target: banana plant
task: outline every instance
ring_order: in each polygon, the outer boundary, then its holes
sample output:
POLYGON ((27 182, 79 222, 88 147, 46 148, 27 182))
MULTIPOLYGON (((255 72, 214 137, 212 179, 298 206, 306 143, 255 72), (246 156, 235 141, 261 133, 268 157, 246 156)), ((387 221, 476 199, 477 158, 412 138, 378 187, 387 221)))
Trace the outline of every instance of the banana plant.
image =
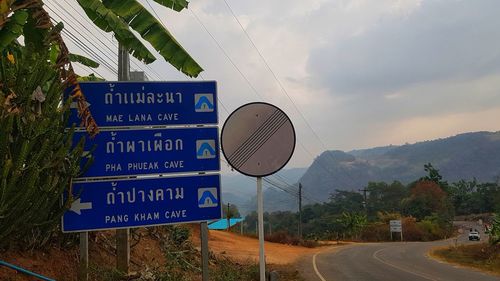
MULTIPOLYGON (((146 9, 136 0, 76 0, 95 25, 106 32, 112 32, 117 40, 126 48, 131 55, 147 64, 153 62, 156 58, 132 30, 136 32, 147 42, 168 62, 178 70, 191 77, 196 77, 204 70, 177 41, 167 29, 146 9)), ((43 0, 1 0, 0 5, 0 52, 4 51, 6 47, 22 35, 29 42, 39 42, 48 29, 53 30, 47 41, 58 43, 60 52, 57 60, 56 67, 63 70, 60 73, 64 88, 73 88, 71 95, 77 102, 79 115, 83 125, 91 136, 95 136, 100 131, 88 107, 84 96, 78 84, 77 76, 74 72, 68 50, 60 34, 62 26, 54 26, 49 15, 43 7, 43 0), (31 31, 29 35, 25 33, 31 31)), ((159 4, 176 11, 180 11, 188 7, 188 2, 184 0, 153 0, 159 4)))
MULTIPOLYGON (((85 160, 83 148, 83 140, 73 148, 72 131, 65 131, 70 104, 70 99, 61 106, 61 95, 63 87, 59 72, 64 70, 54 67, 54 62, 49 59, 50 51, 43 49, 33 52, 33 48, 16 44, 10 44, 1 55, 0 66, 0 223, 0 248, 15 244, 27 247, 42 246, 57 231, 61 215, 72 201, 70 187, 71 180, 80 174, 80 162, 85 160), (61 206, 62 196, 66 191, 68 195, 61 206)), ((54 48, 54 44, 48 48, 54 48)))
MULTIPOLYGON (((150 63, 155 61, 155 57, 142 42, 132 33, 131 28, 135 31, 146 41, 170 64, 190 77, 197 77, 199 73, 203 70, 199 65, 176 40, 168 30, 146 9, 136 0, 77 0, 80 5, 94 24, 106 32, 113 32, 118 41, 125 46, 134 57, 146 63, 150 63)), ((175 11, 180 11, 188 7, 188 2, 184 0, 153 0, 156 2, 175 11)))

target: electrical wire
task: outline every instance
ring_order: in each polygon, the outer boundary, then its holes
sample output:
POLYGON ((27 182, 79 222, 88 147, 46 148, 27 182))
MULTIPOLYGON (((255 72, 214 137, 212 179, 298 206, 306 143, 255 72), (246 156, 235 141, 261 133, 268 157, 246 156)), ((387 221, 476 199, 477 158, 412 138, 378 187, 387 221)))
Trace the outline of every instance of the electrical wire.
MULTIPOLYGON (((66 8, 56 1, 52 3, 58 7, 53 6, 52 8, 56 9, 59 13, 53 12, 59 16, 65 23, 67 25, 71 27, 79 33, 82 38, 87 38, 90 36, 83 36, 72 24, 72 22, 77 22, 82 29, 89 35, 95 39, 97 39, 92 42, 98 42, 103 46, 96 49, 99 50, 104 54, 106 48, 109 52, 106 53, 106 57, 111 60, 109 61, 115 62, 117 57, 118 43, 115 43, 106 36, 103 36, 100 38, 95 34, 88 30, 89 26, 85 26, 78 20, 74 21, 68 19, 67 17, 63 16, 63 12, 70 17, 74 17, 76 15, 74 13, 70 13, 66 8), (106 39, 110 45, 102 41, 101 38, 106 39), (109 46, 117 46, 113 49, 109 46), (112 53, 110 58, 109 53, 112 53)), ((84 15, 76 9, 67 1, 67 0, 63 0, 70 8, 99 33, 105 32, 95 26, 86 15, 84 15)), ((135 58, 131 57, 131 63, 136 68, 140 70, 152 77, 143 67, 137 63, 135 58)), ((160 75, 153 69, 149 65, 145 65, 158 79, 162 80, 160 75)), ((91 44, 95 46, 95 44, 91 44)))

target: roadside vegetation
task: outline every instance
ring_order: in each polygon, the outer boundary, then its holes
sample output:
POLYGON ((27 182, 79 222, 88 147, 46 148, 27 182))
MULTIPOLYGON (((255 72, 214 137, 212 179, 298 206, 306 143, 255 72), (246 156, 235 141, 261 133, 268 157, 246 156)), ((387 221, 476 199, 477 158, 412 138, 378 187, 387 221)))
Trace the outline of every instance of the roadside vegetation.
POLYGON ((454 263, 459 265, 471 267, 495 273, 500 275, 500 245, 491 246, 487 243, 480 243, 482 244, 463 245, 435 250, 432 254, 436 257, 447 262, 454 263))
MULTIPOLYGON (((83 150, 83 138, 77 145, 73 145, 73 129, 66 130, 70 107, 76 107, 81 118, 81 124, 91 136, 98 134, 99 129, 93 118, 84 96, 78 85, 78 81, 100 80, 93 75, 82 77, 75 73, 72 64, 76 62, 92 68, 98 68, 99 64, 86 57, 70 53, 61 35, 64 24, 54 22, 46 11, 42 0, 5 0, 0 7, 0 260, 25 260, 21 265, 37 271, 47 271, 50 276, 59 275, 58 280, 75 280, 78 266, 78 236, 73 234, 62 234, 60 230, 61 217, 75 199, 71 193, 71 180, 79 176, 92 161, 91 155, 83 150), (25 255, 38 256, 38 268, 32 259, 23 259, 25 255)), ((112 32, 115 38, 133 56, 145 63, 150 63, 157 59, 150 50, 154 49, 169 63, 187 76, 196 77, 202 70, 195 60, 186 52, 164 26, 137 1, 128 0, 125 8, 122 0, 77 0, 78 4, 82 7, 94 24, 106 32, 112 32)), ((153 267, 141 261, 135 263, 142 265, 139 280, 198 280, 200 273, 199 251, 191 245, 189 229, 182 227, 161 227, 147 230, 149 238, 161 242, 162 255, 158 258, 165 262, 153 267)), ((110 237, 97 242, 102 233, 95 232, 91 234, 96 256, 102 257, 96 262, 91 262, 90 275, 93 280, 129 280, 123 274, 107 266, 116 249, 110 237)), ((256 280, 257 267, 254 263, 240 264, 211 255, 212 280, 256 280)), ((187 8, 188 2, 184 0, 154 1, 177 12, 187 8)), ((0 280, 21 280, 19 275, 2 267, 0 273, 0 280)), ((142 244, 137 240, 134 245, 142 244)))
MULTIPOLYGON (((0 226, 0 249, 16 244, 28 248, 40 247, 60 232, 59 222, 62 214, 74 200, 70 187, 71 180, 81 173, 80 163, 91 164, 91 155, 83 150, 83 141, 73 147, 72 130, 65 130, 70 106, 76 107, 81 118, 81 124, 92 137, 99 133, 99 129, 93 118, 84 96, 78 84, 79 80, 95 80, 96 76, 78 77, 71 63, 76 62, 95 69, 99 64, 86 57, 70 53, 61 35, 64 26, 62 22, 54 23, 42 0, 5 0, 0 6, 0 226), (69 97, 62 97, 65 90, 69 97)), ((145 44, 149 44, 161 57, 187 76, 195 77, 203 70, 198 64, 183 48, 160 22, 136 0, 126 0, 126 10, 122 0, 77 0, 79 4, 93 23, 105 32, 112 32, 116 39, 132 56, 145 63, 150 63, 156 60, 155 56, 145 44)), ((154 1, 177 12, 187 8, 188 2, 184 0, 154 1)))
POLYGON ((432 254, 438 258, 449 262, 492 272, 500 275, 500 215, 494 215, 491 224, 491 229, 488 231, 489 237, 488 243, 475 244, 471 245, 465 245, 453 246, 434 250, 432 254))
MULTIPOLYGON (((423 167, 427 175, 407 185, 395 181, 391 183, 381 182, 369 182, 366 187, 366 202, 363 193, 352 191, 337 190, 329 196, 329 202, 304 206, 302 216, 303 238, 307 240, 345 240, 368 241, 390 241, 389 220, 401 219, 403 226, 403 238, 407 241, 429 241, 451 237, 455 231, 452 224, 455 215, 468 215, 476 213, 491 213, 500 211, 500 187, 498 182, 490 183, 479 183, 475 181, 461 181, 451 184, 444 180, 437 169, 429 163, 423 167)), ((293 244, 294 239, 289 237, 298 237, 299 216, 297 212, 281 212, 265 213, 264 217, 267 233, 271 232, 267 225, 272 224, 272 233, 285 233, 289 235, 280 234, 283 243, 293 244)), ((255 233, 257 215, 254 211, 245 218, 245 230, 250 234, 255 233)), ((400 239, 397 234, 391 239, 396 240, 400 239)))

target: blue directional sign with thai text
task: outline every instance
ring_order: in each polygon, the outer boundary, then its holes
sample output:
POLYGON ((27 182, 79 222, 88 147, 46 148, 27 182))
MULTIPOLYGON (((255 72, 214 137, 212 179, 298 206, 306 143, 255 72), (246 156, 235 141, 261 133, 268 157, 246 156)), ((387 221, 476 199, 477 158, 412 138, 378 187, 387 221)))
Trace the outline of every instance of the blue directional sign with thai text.
MULTIPOLYGON (((83 82, 79 83, 82 91, 86 98, 87 103, 98 126, 102 127, 172 125, 201 124, 218 124, 217 103, 217 89, 215 81, 194 81, 192 82, 83 82)), ((71 106, 71 113, 68 127, 73 124, 80 125, 81 121, 77 114, 76 101, 71 106)))
POLYGON ((87 132, 75 132, 73 140, 76 144, 82 137, 86 138, 84 151, 90 151, 95 148, 92 153, 94 161, 81 177, 85 178, 112 177, 127 175, 159 174, 210 171, 220 171, 218 127, 200 127, 195 128, 146 129, 130 130, 102 131, 93 139, 89 138, 87 132))
POLYGON ((75 232, 108 229, 149 226, 167 224, 205 221, 222 218, 221 208, 220 175, 204 175, 203 176, 169 177, 161 177, 145 179, 73 183, 73 195, 79 197, 73 203, 68 211, 63 215, 62 224, 63 232, 75 232))

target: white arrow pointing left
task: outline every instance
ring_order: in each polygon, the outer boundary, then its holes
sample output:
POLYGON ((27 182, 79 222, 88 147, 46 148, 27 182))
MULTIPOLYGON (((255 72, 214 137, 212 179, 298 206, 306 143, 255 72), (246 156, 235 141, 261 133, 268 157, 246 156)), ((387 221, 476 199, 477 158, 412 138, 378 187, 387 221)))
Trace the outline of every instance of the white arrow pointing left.
POLYGON ((72 203, 70 210, 78 214, 79 215, 81 215, 81 210, 87 210, 92 209, 92 203, 90 202, 84 202, 82 203, 80 198, 78 199, 72 203))
MULTIPOLYGON (((75 102, 73 102, 70 104, 70 108, 74 109, 78 108, 78 104, 75 100, 75 102)), ((85 101, 86 106, 89 107, 91 104, 89 102, 85 101)))

